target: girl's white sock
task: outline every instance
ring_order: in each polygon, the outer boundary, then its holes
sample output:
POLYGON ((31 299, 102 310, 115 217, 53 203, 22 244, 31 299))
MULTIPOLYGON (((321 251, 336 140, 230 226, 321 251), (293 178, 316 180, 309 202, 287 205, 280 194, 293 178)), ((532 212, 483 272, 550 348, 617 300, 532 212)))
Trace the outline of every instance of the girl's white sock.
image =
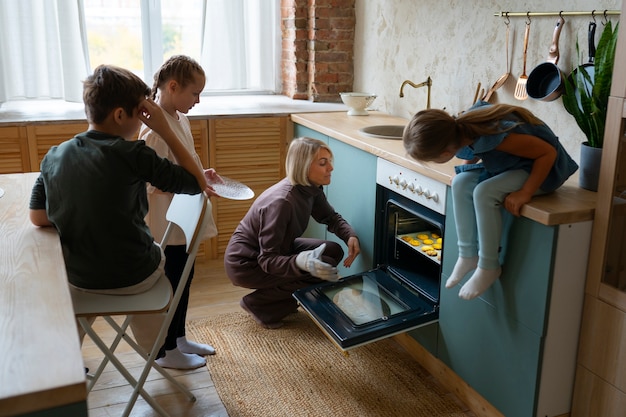
POLYGON ((157 364, 164 368, 183 369, 194 369, 205 365, 206 361, 204 357, 193 354, 182 353, 178 348, 170 350, 166 350, 164 357, 154 360, 157 364))
POLYGON ((186 337, 183 336, 176 339, 178 349, 182 352, 188 354, 194 354, 203 356, 208 355, 214 355, 216 351, 213 346, 206 344, 202 344, 187 340, 186 337))
POLYGON ((500 276, 502 271, 501 268, 493 270, 488 270, 478 267, 472 276, 461 288, 459 293, 459 297, 466 300, 470 300, 478 296, 488 289, 500 276))
POLYGON ((453 287, 457 284, 464 278, 466 274, 473 270, 477 268, 478 260, 478 255, 473 257, 459 257, 451 274, 449 278, 446 282, 445 287, 449 289, 453 287))

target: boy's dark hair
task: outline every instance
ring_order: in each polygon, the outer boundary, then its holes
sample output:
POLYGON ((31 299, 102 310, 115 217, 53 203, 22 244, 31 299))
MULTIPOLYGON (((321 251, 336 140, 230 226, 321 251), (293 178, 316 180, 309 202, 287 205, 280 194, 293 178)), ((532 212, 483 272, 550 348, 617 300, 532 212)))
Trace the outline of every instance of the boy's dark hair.
POLYGON ((97 124, 103 122, 106 118, 115 108, 122 107, 128 115, 132 115, 134 110, 138 107, 139 103, 149 95, 150 90, 144 81, 130 71, 123 68, 110 65, 100 65, 94 71, 83 83, 83 98, 86 116, 89 121, 97 124))

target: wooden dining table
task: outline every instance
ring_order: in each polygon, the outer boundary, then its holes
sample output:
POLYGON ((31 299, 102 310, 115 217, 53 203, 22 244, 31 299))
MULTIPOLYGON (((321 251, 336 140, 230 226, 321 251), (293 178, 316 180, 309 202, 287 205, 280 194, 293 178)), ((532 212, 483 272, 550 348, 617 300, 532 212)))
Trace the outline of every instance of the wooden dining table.
POLYGON ((27 414, 31 416, 88 416, 87 403, 86 378, 59 236, 53 227, 36 227, 29 220, 29 202, 31 190, 38 173, 0 174, 0 274, 0 417, 27 414))

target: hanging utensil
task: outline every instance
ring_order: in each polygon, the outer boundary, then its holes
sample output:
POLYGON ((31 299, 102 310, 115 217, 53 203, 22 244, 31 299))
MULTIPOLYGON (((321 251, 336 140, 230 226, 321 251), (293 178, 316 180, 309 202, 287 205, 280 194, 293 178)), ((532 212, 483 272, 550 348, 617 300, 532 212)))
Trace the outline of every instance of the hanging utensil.
POLYGON ((558 66, 559 56, 559 50, 558 43, 560 34, 565 21, 562 16, 559 16, 555 27, 547 61, 539 65, 532 70, 528 77, 527 86, 527 93, 531 98, 543 101, 552 101, 561 96, 564 90, 565 76, 558 66))
POLYGON ((528 96, 527 94, 526 87, 528 77, 526 73, 526 66, 528 43, 530 27, 530 20, 527 20, 525 29, 523 51, 523 69, 522 73, 518 79, 514 94, 514 97, 519 100, 526 100, 528 96))
POLYGON ((478 99, 481 88, 481 84, 480 81, 477 85, 473 99, 472 104, 476 103, 477 99, 478 99))
MULTIPOLYGON (((579 106, 579 108, 583 108, 580 102, 580 95, 579 86, 582 86, 586 91, 586 96, 591 96, 591 92, 595 75, 594 63, 596 50, 595 43, 595 39, 596 23, 593 21, 589 23, 588 30, 588 35, 587 39, 588 43, 588 62, 580 65, 573 70, 569 76, 568 80, 574 88, 574 89, 579 106), (576 82, 579 78, 580 76, 581 83, 576 82), (584 71, 588 76, 582 73, 579 71, 584 71)), ((578 49, 578 43, 577 45, 577 51, 578 49)))
POLYGON ((505 45, 506 57, 506 72, 500 76, 487 92, 482 98, 483 101, 489 101, 489 100, 494 92, 505 84, 510 75, 509 49, 509 35, 510 31, 509 20, 505 23, 506 25, 506 41, 505 45))

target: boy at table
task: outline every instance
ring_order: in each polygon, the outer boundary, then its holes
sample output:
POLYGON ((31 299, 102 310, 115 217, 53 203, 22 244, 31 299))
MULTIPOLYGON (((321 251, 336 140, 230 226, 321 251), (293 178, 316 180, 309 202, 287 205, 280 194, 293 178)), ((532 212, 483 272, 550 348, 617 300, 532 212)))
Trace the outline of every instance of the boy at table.
MULTIPOLYGON (((59 233, 70 285, 88 292, 116 294, 134 294, 146 291, 164 274, 164 257, 162 249, 156 244, 144 219, 148 211, 146 182, 166 192, 194 194, 204 191, 214 196, 212 188, 208 185, 202 171, 171 129, 160 107, 153 101, 146 98, 150 93, 149 87, 138 77, 129 71, 118 67, 101 65, 84 82, 83 100, 89 126, 88 130, 50 149, 42 161, 39 175, 33 187, 30 204, 30 219, 35 226, 54 226, 59 233), (142 141, 132 140, 142 122, 159 133, 175 154, 180 166, 160 157, 142 141)), ((162 315, 139 315, 132 319, 131 328, 140 345, 149 351, 161 323, 162 315)), ((81 341, 85 335, 79 325, 81 341)))

